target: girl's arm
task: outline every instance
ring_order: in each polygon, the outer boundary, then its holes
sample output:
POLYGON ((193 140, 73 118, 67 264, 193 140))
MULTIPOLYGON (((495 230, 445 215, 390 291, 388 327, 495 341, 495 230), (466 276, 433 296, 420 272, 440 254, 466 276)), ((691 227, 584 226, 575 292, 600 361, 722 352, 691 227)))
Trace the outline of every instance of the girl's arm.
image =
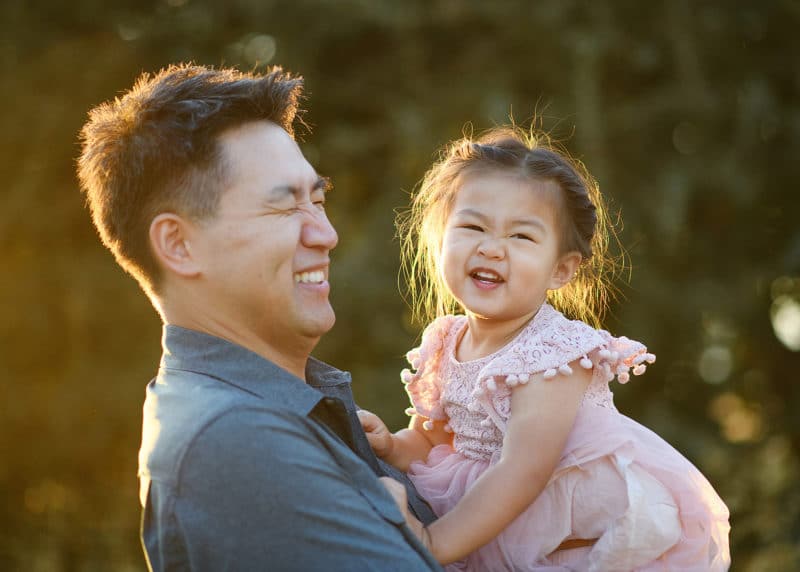
POLYGON ((423 429, 423 423, 428 419, 418 415, 413 415, 408 428, 392 434, 380 418, 374 414, 365 410, 359 410, 358 415, 369 442, 376 455, 403 472, 407 472, 410 464, 415 461, 425 461, 431 448, 437 445, 450 443, 453 435, 443 430, 447 421, 433 421, 433 427, 429 430, 423 429))
POLYGON ((535 500, 545 487, 558 464, 583 396, 593 374, 574 363, 572 375, 544 380, 541 374, 533 377, 529 383, 515 388, 511 398, 512 413, 503 444, 501 459, 484 473, 455 507, 427 528, 429 548, 440 563, 445 564, 459 560, 494 538, 535 500))

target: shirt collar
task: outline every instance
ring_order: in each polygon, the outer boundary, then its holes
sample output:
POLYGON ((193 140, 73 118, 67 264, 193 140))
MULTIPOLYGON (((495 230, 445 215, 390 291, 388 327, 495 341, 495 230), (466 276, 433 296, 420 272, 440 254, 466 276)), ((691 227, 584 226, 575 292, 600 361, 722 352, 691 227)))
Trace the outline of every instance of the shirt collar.
POLYGON ((275 401, 307 415, 324 396, 314 388, 350 383, 349 375, 313 358, 309 358, 306 368, 307 383, 294 375, 252 351, 232 342, 212 335, 166 323, 163 329, 162 340, 163 355, 160 364, 161 369, 183 370, 209 376, 266 400, 275 401))

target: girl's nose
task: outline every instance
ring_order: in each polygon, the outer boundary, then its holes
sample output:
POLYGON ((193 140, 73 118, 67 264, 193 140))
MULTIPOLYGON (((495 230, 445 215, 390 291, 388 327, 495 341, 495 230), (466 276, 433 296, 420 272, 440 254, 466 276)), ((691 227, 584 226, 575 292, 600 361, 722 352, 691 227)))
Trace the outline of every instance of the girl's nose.
POLYGON ((494 238, 487 238, 481 242, 478 247, 478 253, 482 256, 489 259, 502 259, 505 253, 502 241, 494 238))

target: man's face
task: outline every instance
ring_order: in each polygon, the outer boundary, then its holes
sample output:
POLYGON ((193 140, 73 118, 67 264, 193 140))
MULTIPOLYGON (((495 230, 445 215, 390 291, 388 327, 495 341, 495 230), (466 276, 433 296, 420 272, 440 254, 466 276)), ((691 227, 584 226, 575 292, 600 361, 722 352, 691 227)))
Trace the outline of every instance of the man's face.
POLYGON ((202 275, 206 298, 215 307, 211 313, 217 322, 217 334, 249 346, 266 344, 277 350, 295 353, 306 346, 299 338, 313 344, 334 325, 335 317, 329 302, 329 252, 336 246, 338 238, 326 215, 324 206, 327 183, 306 160, 295 142, 282 128, 268 121, 250 123, 224 133, 220 138, 227 181, 216 215, 210 220, 199 223, 194 244, 203 263, 202 275))

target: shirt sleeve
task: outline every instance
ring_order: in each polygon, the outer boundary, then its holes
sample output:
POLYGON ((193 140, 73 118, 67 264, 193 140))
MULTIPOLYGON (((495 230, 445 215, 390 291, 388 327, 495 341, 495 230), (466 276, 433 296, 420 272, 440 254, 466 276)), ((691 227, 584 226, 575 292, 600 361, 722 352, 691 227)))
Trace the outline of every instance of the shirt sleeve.
POLYGON ((182 547, 178 551, 187 562, 186 568, 194 571, 241 570, 311 571, 388 570, 439 570, 438 566, 414 538, 392 500, 366 464, 321 425, 302 415, 251 408, 230 411, 210 424, 194 441, 182 461, 175 497, 173 518, 182 547))

